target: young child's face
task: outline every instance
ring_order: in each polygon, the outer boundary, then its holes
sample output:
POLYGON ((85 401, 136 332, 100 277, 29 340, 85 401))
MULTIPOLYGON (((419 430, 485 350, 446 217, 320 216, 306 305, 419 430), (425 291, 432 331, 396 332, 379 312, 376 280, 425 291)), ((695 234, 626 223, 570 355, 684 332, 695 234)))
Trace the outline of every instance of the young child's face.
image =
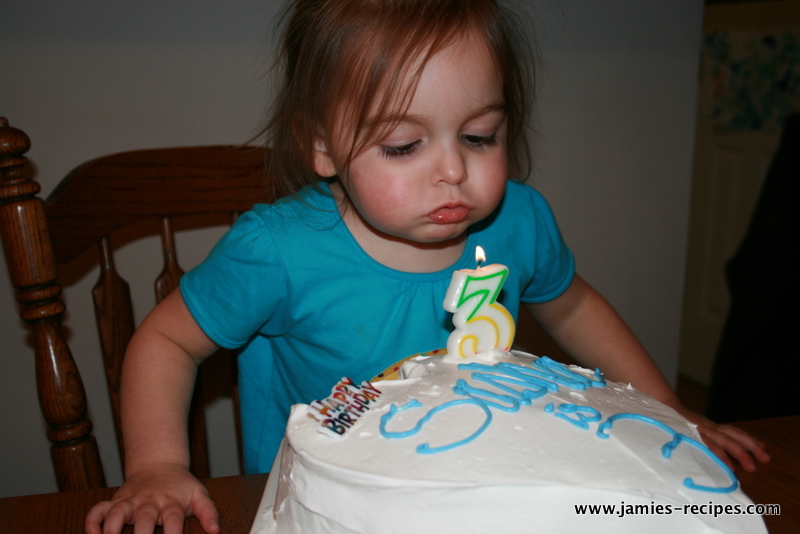
MULTIPOLYGON (((347 169, 338 168, 335 156, 328 159, 328 169, 318 167, 317 172, 324 175, 338 174, 352 207, 345 212, 345 222, 357 238, 365 232, 372 238, 385 239, 387 243, 430 244, 462 240, 468 227, 489 215, 501 200, 507 178, 507 146, 503 88, 492 57, 482 39, 470 34, 456 41, 431 58, 425 67, 407 113, 398 124, 381 138, 369 141, 366 149, 354 158, 347 169)), ((324 168, 326 156, 317 160, 324 168)))

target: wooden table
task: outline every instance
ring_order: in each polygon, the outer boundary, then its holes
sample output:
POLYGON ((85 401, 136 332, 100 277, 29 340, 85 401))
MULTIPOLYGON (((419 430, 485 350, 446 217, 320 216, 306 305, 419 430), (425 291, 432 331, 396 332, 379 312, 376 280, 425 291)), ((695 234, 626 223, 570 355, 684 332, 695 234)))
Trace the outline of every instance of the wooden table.
MULTIPOLYGON (((84 520, 89 509, 99 501, 111 498, 116 488, 101 489, 15 497, 0 499, 0 531, 4 534, 79 534, 84 532, 84 520)), ((248 534, 253 523, 267 480, 267 474, 259 474, 208 479, 204 482, 220 513, 221 534, 248 534)), ((200 534, 204 532, 196 518, 192 517, 186 520, 184 530, 185 534, 200 534)), ((124 534, 133 534, 133 527, 125 527, 124 534)))
POLYGON ((767 450, 773 459, 770 463, 759 465, 756 473, 747 473, 739 469, 736 473, 744 492, 757 504, 781 504, 781 515, 765 516, 765 521, 770 534, 796 533, 800 524, 800 415, 770 419, 758 420, 736 423, 735 425, 768 443, 767 450))
MULTIPOLYGON (((770 444, 768 450, 773 459, 769 464, 761 465, 755 473, 736 472, 744 490, 756 504, 781 504, 781 515, 764 517, 771 534, 795 533, 800 523, 800 416, 743 422, 735 424, 770 444)), ((63 534, 82 533, 85 515, 92 505, 113 495, 114 489, 95 490, 16 497, 0 499, 0 532, 11 534, 65 533, 63 534)), ((255 516, 267 480, 267 475, 246 475, 205 480, 212 498, 220 510, 222 534, 248 534, 255 516)), ((198 534, 203 532, 196 520, 192 517, 186 521, 185 533, 198 534)), ((127 527, 124 533, 132 534, 133 528, 127 527)))

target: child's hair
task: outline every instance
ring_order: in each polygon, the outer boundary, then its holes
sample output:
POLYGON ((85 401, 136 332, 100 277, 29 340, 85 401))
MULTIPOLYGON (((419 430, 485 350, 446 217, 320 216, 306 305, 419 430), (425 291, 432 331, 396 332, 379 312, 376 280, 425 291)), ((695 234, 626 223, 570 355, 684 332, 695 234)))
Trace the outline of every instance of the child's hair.
POLYGON ((282 20, 285 25, 279 61, 275 66, 282 78, 271 117, 264 131, 267 144, 272 150, 268 171, 276 196, 282 196, 297 192, 306 185, 319 183, 320 178, 313 169, 315 143, 321 134, 335 135, 339 146, 350 147, 343 160, 345 166, 364 149, 367 142, 380 133, 379 128, 389 129, 400 120, 410 104, 420 76, 428 60, 439 51, 471 31, 483 37, 496 62, 503 86, 508 130, 509 167, 525 174, 529 168, 530 160, 527 136, 530 101, 534 93, 531 43, 517 27, 519 15, 500 5, 498 0, 292 0, 282 20))

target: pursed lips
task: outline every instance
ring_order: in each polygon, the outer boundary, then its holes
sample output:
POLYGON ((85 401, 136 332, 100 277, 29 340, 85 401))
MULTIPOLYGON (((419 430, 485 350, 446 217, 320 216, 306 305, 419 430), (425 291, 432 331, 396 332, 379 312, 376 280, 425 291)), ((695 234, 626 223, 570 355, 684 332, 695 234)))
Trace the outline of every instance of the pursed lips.
POLYGON ((449 203, 441 205, 429 214, 428 218, 432 221, 439 224, 452 224, 462 222, 468 218, 472 210, 472 209, 468 204, 457 202, 459 203, 449 203))

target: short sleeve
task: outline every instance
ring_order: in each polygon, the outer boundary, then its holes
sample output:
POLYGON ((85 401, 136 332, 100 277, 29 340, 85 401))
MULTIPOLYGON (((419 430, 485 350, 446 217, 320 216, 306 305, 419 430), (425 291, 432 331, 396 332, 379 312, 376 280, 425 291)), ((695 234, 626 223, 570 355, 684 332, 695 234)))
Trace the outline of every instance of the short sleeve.
POLYGON ((206 335, 221 347, 237 348, 245 344, 259 331, 269 334, 279 334, 286 326, 286 306, 290 289, 285 269, 273 239, 259 214, 251 211, 242 215, 211 251, 206 260, 183 276, 180 283, 181 294, 190 312, 206 335))
POLYGON ((541 303, 554 299, 563 293, 569 286, 574 278, 575 270, 575 261, 572 253, 564 241, 560 232, 554 215, 547 201, 541 194, 529 187, 524 186, 529 193, 532 204, 533 228, 534 233, 533 240, 535 244, 532 251, 533 255, 534 272, 532 278, 527 286, 523 288, 521 300, 527 303, 541 303))

